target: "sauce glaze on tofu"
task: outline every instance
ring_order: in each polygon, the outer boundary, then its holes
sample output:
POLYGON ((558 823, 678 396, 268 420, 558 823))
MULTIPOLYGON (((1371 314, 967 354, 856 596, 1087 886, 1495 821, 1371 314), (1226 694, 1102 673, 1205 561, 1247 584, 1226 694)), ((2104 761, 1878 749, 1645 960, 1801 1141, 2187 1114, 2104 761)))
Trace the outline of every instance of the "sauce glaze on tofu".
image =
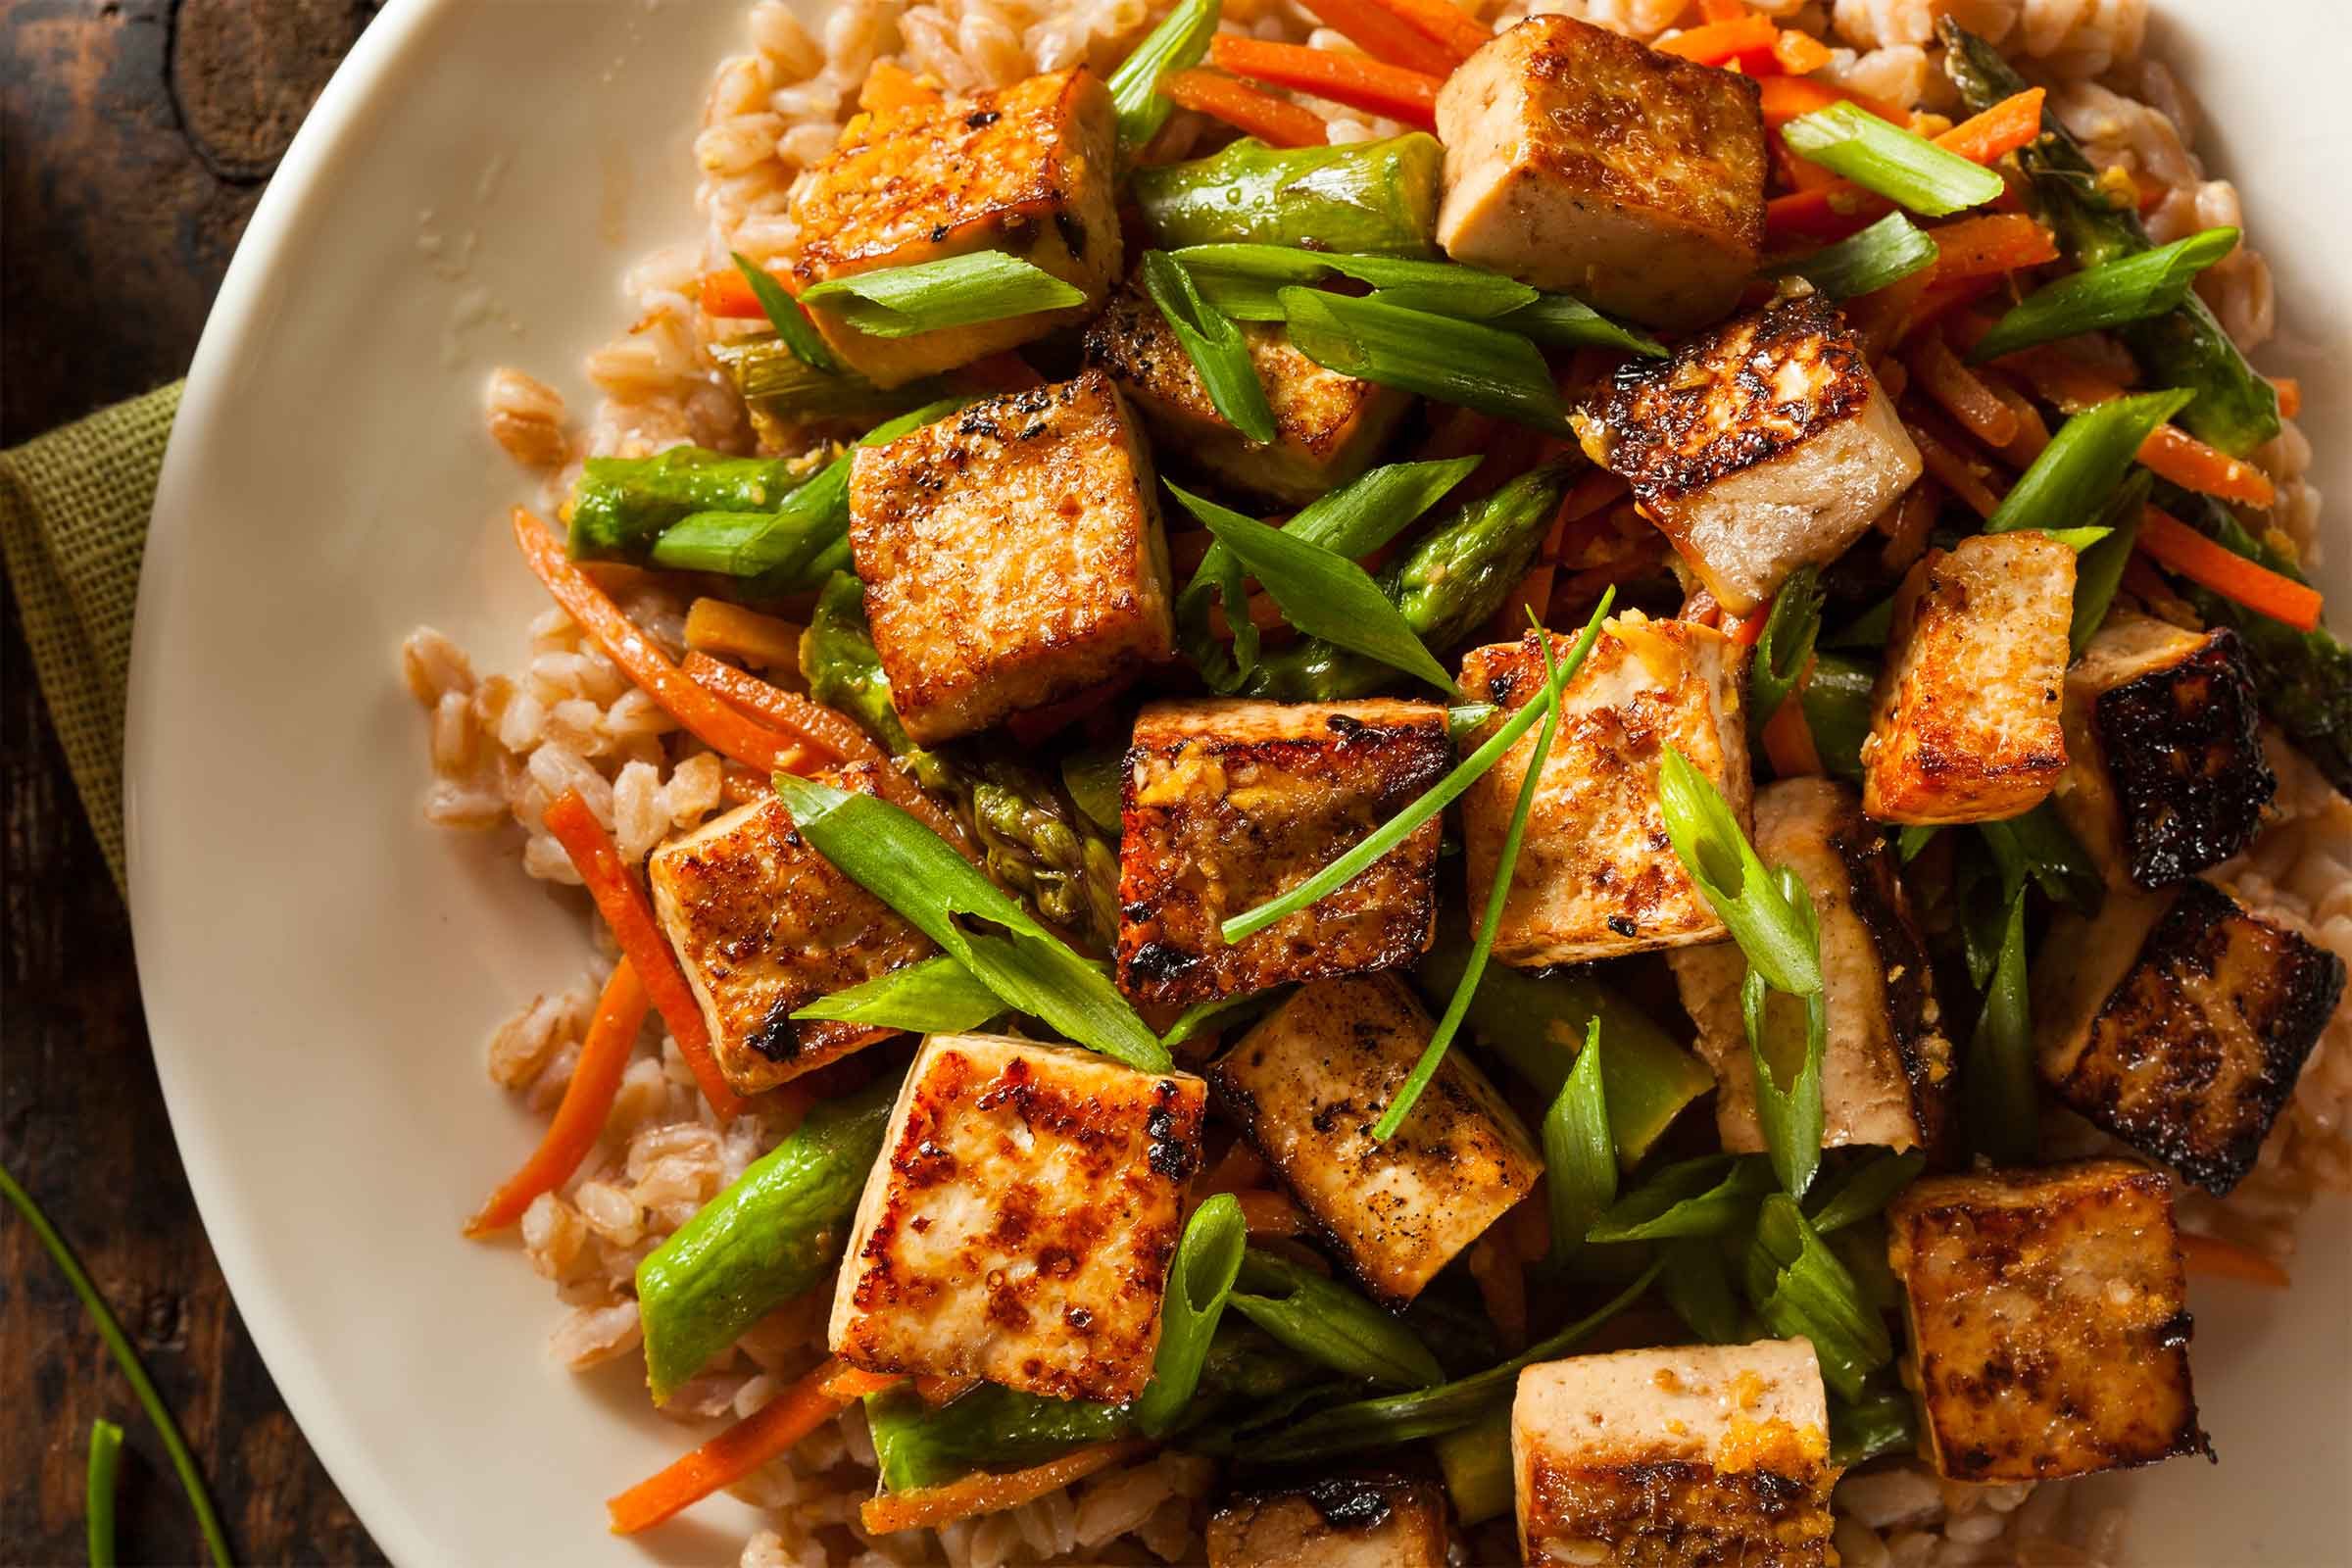
POLYGON ((1442 1490, 1429 1480, 1391 1475, 1332 1477, 1298 1486, 1254 1491, 1232 1497, 1211 1515, 1205 1536, 1209 1568, 1445 1568, 1448 1560, 1447 1503, 1442 1490))

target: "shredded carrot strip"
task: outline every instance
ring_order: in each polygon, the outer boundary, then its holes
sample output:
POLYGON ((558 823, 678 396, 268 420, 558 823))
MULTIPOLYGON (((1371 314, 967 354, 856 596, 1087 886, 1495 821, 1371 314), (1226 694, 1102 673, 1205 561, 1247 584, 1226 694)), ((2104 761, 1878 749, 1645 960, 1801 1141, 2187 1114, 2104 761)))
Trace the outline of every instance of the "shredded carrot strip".
POLYGON ((2145 511, 2137 538, 2137 549, 2159 564, 2225 598, 2303 631, 2313 631, 2320 621, 2324 600, 2318 591, 2238 555, 2152 506, 2145 511))
POLYGON ((1084 1447, 1028 1469, 1007 1473, 978 1472, 943 1485, 874 1497, 861 1504, 861 1521, 869 1533, 888 1534, 914 1528, 937 1529, 966 1517, 1001 1512, 1056 1492, 1105 1468, 1144 1455, 1152 1446, 1146 1440, 1125 1440, 1084 1447))
POLYGON ((682 669, 690 679, 735 709, 798 739, 838 760, 888 761, 881 748, 846 715, 804 695, 785 690, 698 651, 688 655, 682 669))
POLYGON ((1571 487, 1562 503, 1560 514, 1562 521, 1574 522, 1589 517, 1627 493, 1627 480, 1610 470, 1595 467, 1587 470, 1571 487))
MULTIPOLYGON (((1839 102, 1853 102, 1870 113, 1900 126, 1908 126, 1908 116, 1890 103, 1791 70, 1790 75, 1759 77, 1762 110, 1767 129, 1776 130, 1792 119, 1828 108, 1839 102)), ((1804 169, 1826 172, 1820 166, 1801 159, 1794 161, 1804 169)), ((1784 38, 1806 35, 1783 33, 1784 38)))
POLYGON ((1467 1253, 1467 1265, 1503 1348, 1514 1351, 1527 1344, 1528 1308, 1525 1274, 1521 1261, 1488 1235, 1473 1243, 1467 1253))
POLYGON ((2050 432, 2037 407, 2019 389, 1996 371, 1986 368, 1977 368, 1973 372, 2010 411, 2018 422, 2016 436, 2001 447, 2001 456, 2022 470, 2037 459, 2050 443, 2050 432))
POLYGON ((945 1406, 974 1390, 984 1380, 971 1376, 925 1376, 911 1379, 914 1392, 929 1405, 935 1408, 945 1406))
POLYGON ((1421 129, 1435 131, 1434 104, 1443 79, 1428 74, 1308 46, 1274 42, 1220 32, 1211 39, 1211 60, 1223 71, 1293 90, 1301 91, 1364 112, 1386 116, 1421 129))
POLYGON ((1258 1186, 1266 1176, 1267 1168, 1262 1158, 1247 1143, 1237 1139, 1212 1168, 1196 1183, 1194 1197, 1199 1200, 1221 1193, 1239 1193, 1258 1186))
POLYGON ((1328 140, 1328 125, 1322 118, 1301 105, 1273 97, 1233 77, 1204 70, 1189 70, 1171 74, 1162 80, 1160 91, 1180 106, 1210 116, 1273 146, 1287 148, 1322 145, 1328 140))
POLYGON ((655 918, 647 895, 623 861, 616 845, 577 790, 569 790, 544 812, 543 823, 565 851, 627 959, 673 1038, 705 1096, 723 1122, 732 1118, 744 1104, 717 1066, 703 1013, 655 918))
POLYGON ((1733 21, 1748 14, 1744 0, 1700 0, 1700 13, 1702 21, 1711 23, 1733 21))
POLYGON ((1716 22, 1707 22, 1651 45, 1656 51, 1711 66, 1720 66, 1735 58, 1754 52, 1771 53, 1780 32, 1769 20, 1761 16, 1745 15, 1716 22))
POLYGON ((737 269, 729 268, 702 275, 698 285, 699 304, 706 314, 718 318, 763 318, 764 311, 749 280, 737 269))
POLYGON ((2045 89, 2034 86, 2003 100, 1934 139, 1939 147, 1980 164, 1989 165, 2039 136, 2045 89))
POLYGON ((1926 230, 1938 249, 1934 280, 1940 285, 2039 265, 2056 260, 2058 252, 2052 233, 2032 218, 2021 214, 1991 214, 1960 219, 1926 230))
POLYGON ((1709 590, 1702 587, 1691 592, 1678 612, 1675 618, 1709 627, 1720 627, 1724 613, 1722 608, 1709 590))
POLYGON ((1248 1234, 1253 1237, 1295 1237, 1304 1234, 1309 1228, 1305 1216, 1294 1201, 1286 1196, 1269 1190, 1260 1189, 1236 1193, 1243 1213, 1248 1234))
POLYGON ((2233 1279, 2277 1289, 2289 1287, 2289 1275, 2277 1261, 2232 1241, 2183 1230, 2178 1233, 2178 1244, 2185 1268, 2191 1274, 2233 1279))
POLYGON ((1777 774, 1784 778, 1821 775, 1825 771, 1799 698, 1812 667, 1809 660, 1805 674, 1765 723, 1762 738, 1766 756, 1777 774))
MULTIPOLYGON (((1783 28, 1777 34, 1772 45, 1772 56, 1780 68, 1792 75, 1801 76, 1823 69, 1832 63, 1832 51, 1817 39, 1799 30, 1783 28)), ((1871 105, 1857 94, 1854 100, 1869 109, 1871 105)), ((1881 112, 1873 107, 1873 114, 1881 112)), ((1902 118, 1894 122, 1903 123, 1902 118)))
POLYGON ((1951 352, 1940 336, 1927 333, 1912 350, 1906 362, 1922 389, 1979 440, 1993 448, 2005 448, 2018 436, 2019 420, 2008 405, 1951 352))
POLYGON ((898 64, 886 60, 875 64, 870 70, 858 99, 859 109, 872 114, 884 114, 903 109, 938 106, 944 100, 938 90, 898 64))
POLYGON ((1887 537, 1881 556, 1889 570, 1903 571, 1923 554, 1940 507, 1941 489, 1932 478, 1924 477, 1909 488, 1894 506, 1887 509, 1874 524, 1887 537))
POLYGON ((1777 600, 1777 593, 1774 599, 1762 603, 1747 614, 1732 619, 1722 627, 1728 637, 1737 647, 1753 648, 1759 640, 1777 600))
POLYGON ((847 1407, 853 1394, 834 1395, 828 1390, 845 1366, 830 1358, 773 1398, 768 1403, 651 1478, 607 1500, 612 1532, 625 1536, 649 1529, 749 1474, 788 1450, 847 1407))
POLYGON ((2281 376, 2271 378, 2278 398, 2280 416, 2291 418, 2300 415, 2302 404, 2302 389, 2299 378, 2281 376))
POLYGON ((1372 2, 1442 46, 1446 63, 1440 74, 1445 74, 1494 39, 1492 28, 1466 14, 1450 0, 1374 0, 1372 2))
MULTIPOLYGON (((1833 240, 1845 237, 1892 210, 1891 204, 1843 180, 1818 190, 1802 190, 1767 203, 1767 235, 1776 245, 1794 239, 1833 240)), ((1983 165, 1991 165, 2037 134, 2043 90, 2034 87, 1933 138, 1936 146, 1983 165)), ((2055 259, 2055 245, 2041 260, 2055 259)))
POLYGON ((1945 488, 1984 517, 1989 517, 1999 505, 2000 496, 1989 483, 1993 470, 1989 465, 1974 460, 1916 416, 1905 416, 1905 426, 1920 451, 1925 466, 1945 488))
POLYGON ((904 1380, 905 1374, 872 1372, 856 1366, 839 1357, 833 1357, 828 1364, 832 1368, 820 1390, 827 1396, 847 1401, 893 1387, 904 1380))
POLYGON ((1374 59, 1396 66, 1445 76, 1460 60, 1425 33, 1375 0, 1300 0, 1301 7, 1326 26, 1341 33, 1374 59))
POLYGON ((2259 508, 2270 508, 2276 501, 2275 483, 2259 467, 2230 457, 2169 423, 2156 427, 2139 450, 2137 460, 2162 477, 2188 490, 2259 508))

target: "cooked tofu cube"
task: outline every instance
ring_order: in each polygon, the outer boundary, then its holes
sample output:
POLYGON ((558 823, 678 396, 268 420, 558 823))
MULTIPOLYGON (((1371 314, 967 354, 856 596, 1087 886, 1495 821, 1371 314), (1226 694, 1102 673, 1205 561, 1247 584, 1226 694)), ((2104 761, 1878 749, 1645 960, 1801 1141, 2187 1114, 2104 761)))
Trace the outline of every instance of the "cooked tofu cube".
POLYGON ((833 1351, 866 1370, 989 1381, 1042 1396, 1117 1402, 1139 1396, 1152 1374, 1165 1278, 1181 1230, 1186 1196, 1198 1162, 1206 1085, 1192 1074, 1147 1074, 1081 1048, 980 1035, 934 1035, 925 1041, 902 1089, 861 1200, 836 1292, 828 1335, 833 1351))
POLYGON ((2194 879, 2157 894, 2112 891, 2093 921, 2067 914, 2054 923, 2036 964, 2034 1014, 2040 1074, 2064 1101, 2087 1119, 2215 1195, 2226 1195, 2247 1174, 2345 988, 2345 963, 2300 935, 2251 913, 2207 882, 2194 879))
POLYGON ((1497 36, 1451 74, 1437 100, 1436 121, 1446 151, 1438 239, 1453 260, 1504 272, 1545 290, 1571 292, 1599 309, 1668 329, 1696 326, 1728 312, 1757 265, 1764 236, 1766 151, 1758 86, 1745 76, 1661 54, 1599 26, 1555 15, 1531 18, 1497 36))
POLYGON ((1861 346, 1835 306, 1810 293, 1792 295, 1683 343, 1672 360, 1631 366, 1576 423, 1590 456, 1627 479, 1637 500, 1718 602, 1741 615, 1765 604, 1797 567, 1833 562, 1920 477, 1923 460, 1873 373, 1861 346))
POLYGON ((1921 1399, 1923 1444, 1939 1473, 1954 1481, 1990 1484, 2037 1481, 2136 1465, 2210 1448, 2197 1421, 2186 1350, 2190 1330, 2169 1181, 2162 1173, 2127 1160, 2101 1159, 2042 1168, 1930 1177, 1914 1183, 1889 1208, 1889 1263, 1905 1288, 1913 1363, 1905 1369, 1921 1399))
POLYGON ((2050 793, 2067 765, 2061 696, 2068 660, 2076 558, 2073 549, 2035 529, 1967 536, 1950 551, 1931 550, 1907 574, 1896 596, 1886 660, 1874 694, 1871 731, 1862 746, 1865 810, 1879 820, 1925 824, 2001 820, 2027 812, 2050 793))
POLYGON ((2118 614, 2092 638, 2066 678, 2063 716, 2069 763, 2053 797, 2057 809, 2114 885, 2154 888, 2181 880, 2229 859, 2250 845, 2278 785, 2259 739, 2260 710, 2242 643, 2230 627, 2196 634, 2147 616, 2118 614))
POLYGON ((852 472, 850 536, 873 637, 902 722, 914 742, 926 746, 983 729, 1013 711, 1053 702, 1172 655, 1173 628, 1165 543, 1150 462, 1130 410, 1104 377, 1091 370, 1070 382, 986 399, 887 444, 857 450, 852 472))
MULTIPOLYGON (((1863 814, 1850 787, 1828 779, 1800 778, 1772 783, 1755 795, 1753 842, 1765 864, 1792 866, 1809 890, 1819 922, 1828 1031, 1822 1073, 1825 1146, 1869 1145, 1901 1150, 1941 1145, 1950 1120, 1955 1080, 1952 1044, 1943 1033, 1929 961, 1886 833, 1863 814)), ((1669 956, 1687 1008, 1699 1025, 1698 1049, 1718 1075, 1717 1121, 1723 1148, 1738 1152, 1763 1152, 1766 1146, 1756 1108, 1754 1072, 1739 999, 1747 964, 1736 946, 1728 943, 1678 951, 1669 956)), ((1776 997, 1770 1004, 1775 1025, 1801 1040, 1803 1007, 1791 999, 1776 997)))
POLYGON ((1149 704, 1137 716, 1123 781, 1118 979, 1127 994, 1153 1003, 1189 1003, 1411 962, 1434 937, 1440 822, 1434 817, 1345 887, 1236 945, 1223 941, 1221 923, 1281 895, 1319 871, 1437 782, 1454 762, 1444 710, 1432 704, 1392 700, 1288 705, 1261 701, 1210 699, 1149 704))
POLYGON ((1487 1079, 1462 1053, 1450 1053, 1394 1138, 1379 1143, 1371 1131, 1435 1033, 1433 1022, 1409 989, 1394 976, 1380 975, 1305 985, 1250 1031, 1207 1070, 1220 1103, 1325 1235, 1336 1253, 1376 1300, 1399 1308, 1535 1185, 1542 1161, 1526 1130, 1487 1079))
POLYGON ((1276 438, 1268 444, 1249 440, 1216 411, 1195 364, 1160 312, 1138 283, 1114 291, 1107 309, 1090 325, 1086 337, 1087 362, 1107 373, 1140 412, 1161 450, 1182 454, 1201 468, 1240 487, 1290 505, 1306 503, 1359 476, 1411 403, 1410 395, 1324 368, 1294 347, 1282 323, 1237 322, 1275 420, 1276 438))
MULTIPOLYGON (((1744 670, 1740 651, 1713 628, 1628 612, 1606 620, 1587 660, 1563 690, 1557 734, 1546 758, 1493 950, 1496 959, 1523 967, 1581 961, 1718 940, 1727 934, 1672 850, 1655 796, 1665 747, 1675 746, 1720 790, 1744 829, 1752 793, 1742 705, 1744 670)), ((1518 794, 1542 733, 1538 725, 1462 797, 1470 906, 1483 909, 1518 794)), ((1518 643, 1476 648, 1464 657, 1461 687, 1468 700, 1494 703, 1500 710, 1487 731, 1541 693, 1544 676, 1543 653, 1532 632, 1518 643)), ((1554 636, 1554 659, 1565 659, 1576 639, 1554 636)))
MULTIPOLYGON (((730 1085, 743 1094, 757 1094, 841 1057, 894 1032, 839 1021, 794 1021, 789 1014, 808 1003, 926 957, 936 951, 930 939, 841 872, 798 836, 783 805, 772 796, 743 806, 654 851, 646 865, 657 913, 704 1013, 717 1060, 730 1085)), ((845 790, 880 795, 876 763, 852 763, 814 775, 845 790)))
POLYGON ((1333 1478, 1299 1486, 1247 1493, 1230 1499, 1212 1515, 1205 1535, 1209 1568, 1446 1568, 1448 1541, 1447 1508, 1443 1491, 1431 1481, 1383 1475, 1333 1478))
POLYGON ((1802 1339, 1733 1346, 1676 1347, 1579 1356, 1529 1366, 1518 1376, 1511 1435, 1522 1557, 1530 1563, 1650 1565, 1679 1564, 1819 1565, 1830 1561, 1831 1493, 1840 1471, 1829 1461, 1826 1395, 1812 1346, 1802 1339))
POLYGON ((826 308, 809 313, 837 358, 881 387, 893 387, 1032 340, 1093 315, 1121 271, 1121 235, 1114 207, 1113 108, 1103 83, 1082 68, 1041 75, 966 99, 857 115, 845 127, 835 150, 803 175, 790 207, 797 233, 787 256, 796 291, 823 281, 987 251, 1011 253, 1084 291, 1086 302, 1068 308, 890 338, 868 335, 826 308))

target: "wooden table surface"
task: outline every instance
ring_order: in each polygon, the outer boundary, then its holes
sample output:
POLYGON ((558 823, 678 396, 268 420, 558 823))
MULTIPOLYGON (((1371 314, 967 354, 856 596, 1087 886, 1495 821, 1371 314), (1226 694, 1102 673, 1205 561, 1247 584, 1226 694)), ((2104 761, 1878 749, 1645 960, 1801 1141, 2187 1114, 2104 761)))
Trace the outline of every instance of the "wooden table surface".
MULTIPOLYGON (((127 917, 100 858, 43 710, 12 600, 0 637, 0 897, 6 912, 0 974, 0 1156, 69 1237, 123 1323, 201 1461, 240 1562, 382 1562, 382 1558, 296 1429, 239 1319, 196 1215, 160 1095, 138 1000, 127 917)), ((183 374, 222 272, 271 169, 328 75, 377 7, 372 0, 0 0, 0 446, 183 374)), ((0 1562, 83 1561, 83 1471, 92 1418, 111 1417, 128 1434, 118 1514, 124 1562, 200 1561, 202 1544, 160 1445, 78 1304, 28 1230, 9 1214, 0 1224, 0 1562)))

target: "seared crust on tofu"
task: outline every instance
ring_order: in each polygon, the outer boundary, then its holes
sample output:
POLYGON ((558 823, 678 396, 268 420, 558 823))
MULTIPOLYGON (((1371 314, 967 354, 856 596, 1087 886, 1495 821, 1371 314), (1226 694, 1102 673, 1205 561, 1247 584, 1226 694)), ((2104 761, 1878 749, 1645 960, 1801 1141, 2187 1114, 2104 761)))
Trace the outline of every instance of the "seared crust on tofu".
POLYGON ((1661 54, 1603 28, 1557 15, 1532 18, 1500 34, 1452 73, 1437 99, 1436 121, 1446 158, 1437 238, 1453 260, 1503 271, 1544 289, 1572 292, 1598 308, 1670 329, 1696 325, 1728 311, 1757 263, 1764 236, 1766 151, 1758 86, 1742 75, 1661 54))
POLYGON ((1135 1397, 1148 1383, 1157 1343, 1161 1298, 1199 1151, 1206 1086, 1190 1074, 1147 1075, 1085 1050, 992 1036, 940 1035, 929 1037, 909 1071, 863 1196, 833 1303, 829 1340, 834 1352, 866 1370, 947 1378, 977 1377, 1039 1395, 1113 1402, 1135 1397))
POLYGON ((1408 394, 1325 368, 1294 347, 1282 323, 1236 322, 1274 418, 1276 437, 1270 444, 1250 441, 1216 411, 1193 360, 1157 308, 1133 281, 1114 292, 1105 311, 1089 325, 1085 341, 1088 364, 1104 371, 1141 412, 1155 440, 1167 450, 1235 484, 1285 503, 1305 503, 1359 476, 1412 401, 1408 394))
POLYGON ((2041 1074, 2062 1099, 2084 1117, 2217 1196, 2229 1193, 2248 1172, 2345 988, 2345 963, 2298 934, 2256 916, 2203 880, 2191 880, 2163 895, 2111 894, 2097 920, 2064 919, 2054 926, 2040 962, 2034 1010, 2041 1074), (2120 981, 2114 975, 2117 955, 2130 955, 2120 981))
POLYGON ((1905 1287, 1924 1445, 1940 1473, 1953 1481, 1987 1484, 2053 1479, 2212 1450, 2197 1422, 2186 1348, 2191 1332, 2168 1179, 2131 1160, 2102 1159, 2042 1168, 1926 1178, 1913 1184, 1889 1208, 1889 1262, 1905 1287))
POLYGON ((2026 812, 2048 795, 2067 766, 2060 700, 2068 659, 2076 560, 2074 550, 2035 529, 1965 537, 1951 551, 1932 550, 1910 569, 1896 597, 1887 658, 1874 695, 1872 727, 1862 746, 1865 810, 1876 819, 1907 823, 1955 823, 2004 819, 2026 812))
POLYGON ((1121 236, 1113 204, 1113 108, 1102 81, 1080 69, 1041 75, 944 105, 916 105, 852 117, 832 153, 810 169, 793 197, 792 216, 798 231, 788 256, 797 291, 821 281, 989 250, 1007 251, 1085 291, 1087 302, 1074 307, 890 339, 869 336, 821 307, 809 313, 831 349, 869 379, 885 388, 958 366, 1086 319, 1121 271, 1121 236))
POLYGON ((1243 1493, 1227 1500, 1210 1518, 1205 1536, 1209 1568, 1446 1568, 1448 1547, 1447 1505, 1442 1489, 1431 1481, 1391 1475, 1330 1477, 1299 1486, 1243 1493))
POLYGON ((1812 1347, 1802 1339, 1726 1347, 1692 1346, 1581 1356, 1531 1366, 1520 1374, 1511 1418, 1521 1549, 1529 1563, 1615 1564, 1627 1568, 1699 1568, 1699 1564, 1820 1565, 1830 1561, 1831 1494, 1840 1470, 1829 1462, 1826 1397, 1812 1347))
POLYGON ((2066 678, 2064 719, 2070 764, 2053 797, 2056 807, 2116 886, 2160 887, 2228 860, 2251 844, 2278 784, 2259 741, 2260 708, 2241 641, 2230 627, 2195 634, 2147 616, 2118 615, 2095 635, 2066 678))
MULTIPOLYGON (((1718 940, 1727 934, 1671 848, 1655 794, 1665 747, 1674 745, 1720 789, 1744 829, 1751 790, 1742 706, 1743 662, 1737 647, 1713 628, 1628 612, 1606 620, 1587 660, 1563 690, 1559 727, 1544 769, 1493 950, 1496 959, 1521 966, 1572 962, 1718 940)), ((1541 736, 1533 728, 1462 797, 1470 907, 1483 908, 1520 788, 1541 736)), ((1545 671, 1542 651, 1532 632, 1518 643, 1478 647, 1464 656, 1461 689, 1469 700, 1492 702, 1501 710, 1486 727, 1487 735, 1541 692, 1545 671)), ((1576 639, 1554 636, 1554 658, 1565 659, 1576 639)))
MULTIPOLYGON (((771 796, 739 808, 654 851, 646 866, 657 913, 703 1010, 720 1068, 736 1091, 753 1095, 814 1069, 895 1032, 845 1022, 791 1019, 797 1007, 928 956, 935 947, 919 930, 838 870, 797 834, 783 804, 771 796)), ((881 795, 875 763, 851 763, 813 775, 844 790, 881 795)))
POLYGON ((1166 550, 1150 463, 1130 412, 1105 378, 1092 370, 1069 382, 987 399, 885 445, 855 452, 850 535, 872 633, 900 718, 913 741, 926 746, 982 729, 1017 710, 1059 700, 1171 655, 1173 642, 1166 550))
POLYGON ((1795 568, 1832 562, 1921 475, 1923 462, 1838 309, 1816 294, 1795 294, 1688 341, 1666 362, 1638 361, 1626 367, 1578 426, 1589 455, 1627 479, 1638 502, 1725 609, 1743 614, 1766 603, 1795 568))
POLYGON ((1340 890, 1236 945, 1223 941, 1221 922, 1285 893, 1317 872, 1436 783, 1454 761, 1444 710, 1433 704, 1383 699, 1295 706, 1236 698, 1154 702, 1138 713, 1123 781, 1118 981, 1129 995, 1154 1003, 1187 1003, 1411 962, 1434 937, 1440 822, 1434 818, 1340 890))
POLYGON ((1379 1143, 1371 1131, 1428 1044, 1435 1026, 1411 992, 1395 977, 1382 975, 1305 985, 1243 1038, 1207 1070, 1221 1105, 1319 1227, 1341 1260, 1377 1300, 1401 1308, 1446 1264, 1532 1189, 1542 1165, 1531 1139, 1489 1081, 1461 1053, 1449 1054, 1393 1139, 1379 1143))
MULTIPOLYGON (((1823 1066, 1824 1144, 1938 1149, 1949 1130, 1955 1082, 1953 1047, 1942 1031, 1928 956, 1913 920, 1891 845, 1881 827, 1864 816, 1851 787, 1823 778, 1781 780, 1757 792, 1753 843, 1766 864, 1792 866, 1809 890, 1820 925, 1828 1031, 1823 1066)), ((1717 1122, 1724 1149, 1740 1153, 1766 1149, 1755 1102, 1755 1078, 1738 996, 1747 963, 1729 943, 1679 951, 1669 956, 1687 1008, 1700 1027, 1697 1047, 1718 1075, 1717 1122)), ((1776 1026, 1802 1030, 1801 1006, 1778 998, 1772 1004, 1776 1026)))

